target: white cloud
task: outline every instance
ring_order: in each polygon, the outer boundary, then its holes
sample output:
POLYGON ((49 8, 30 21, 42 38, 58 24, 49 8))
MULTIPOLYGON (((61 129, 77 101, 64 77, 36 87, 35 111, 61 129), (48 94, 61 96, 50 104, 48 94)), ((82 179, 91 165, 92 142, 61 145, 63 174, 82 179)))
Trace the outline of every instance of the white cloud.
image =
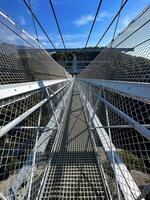
MULTIPOLYGON (((47 37, 43 34, 39 34, 38 37, 40 44, 45 48, 51 48, 51 46, 50 42, 49 42, 47 37)), ((56 47, 57 48, 62 47, 62 42, 61 44, 60 36, 56 34, 50 33, 48 34, 52 41, 56 47)), ((31 35, 33 36, 31 37, 36 38, 36 35, 34 34, 31 35)))
MULTIPOLYGON (((86 33, 84 34, 76 33, 78 34, 63 34, 63 37, 65 41, 66 46, 69 47, 80 47, 82 43, 83 46, 84 40, 87 35, 86 33)), ((49 35, 53 42, 57 49, 58 48, 63 48, 62 43, 62 42, 59 35, 58 34, 50 33, 49 34, 49 35)), ((39 35, 39 39, 41 44, 46 48, 50 48, 50 44, 48 40, 44 34, 40 34, 42 35, 39 35)), ((36 36, 33 34, 32 36, 35 38, 36 36)))
POLYGON ((68 42, 73 41, 80 40, 84 39, 87 35, 86 33, 84 34, 76 33, 78 34, 65 34, 64 37, 65 41, 68 42))
MULTIPOLYGON (((74 21, 74 24, 77 26, 83 26, 94 20, 94 15, 90 14, 86 15, 81 16, 79 19, 78 19, 74 21)), ((108 18, 112 16, 112 15, 105 11, 101 12, 97 18, 97 21, 101 21, 105 18, 108 18)))
POLYGON ((87 24, 91 21, 93 21, 94 17, 93 15, 89 14, 90 15, 85 15, 80 17, 80 19, 75 20, 74 23, 76 26, 82 26, 87 24))
POLYGON ((124 27, 125 27, 130 23, 131 19, 131 17, 129 16, 125 16, 121 21, 121 22, 123 26, 124 27))
MULTIPOLYGON (((87 35, 88 33, 86 32, 84 33, 75 33, 77 34, 73 33, 63 34, 63 37, 67 48, 72 48, 83 47, 85 46, 86 38, 87 40, 87 35)), ((53 42, 57 49, 58 48, 63 48, 61 39, 60 38, 59 34, 53 33, 49 33, 49 35, 53 42)), ((40 34, 39 36, 40 44, 41 44, 46 48, 51 48, 51 46, 48 40, 44 34, 40 34)), ((97 34, 93 33, 90 43, 90 46, 95 45, 97 41, 97 34)), ((35 36, 34 34, 33 37, 35 36)))
POLYGON ((105 11, 104 11, 100 13, 98 17, 99 22, 100 21, 104 19, 102 18, 109 18, 113 15, 112 14, 105 11))

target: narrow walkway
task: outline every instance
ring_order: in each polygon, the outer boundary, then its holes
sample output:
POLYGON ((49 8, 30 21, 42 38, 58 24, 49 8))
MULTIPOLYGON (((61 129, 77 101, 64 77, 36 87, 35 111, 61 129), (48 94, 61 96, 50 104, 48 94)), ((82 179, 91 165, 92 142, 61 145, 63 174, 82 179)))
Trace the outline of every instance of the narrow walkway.
POLYGON ((67 121, 65 126, 64 131, 60 136, 57 146, 49 172, 43 192, 42 196, 42 200, 55 199, 106 199, 103 186, 97 164, 88 129, 80 99, 80 98, 76 83, 73 90, 71 106, 69 112, 67 121))

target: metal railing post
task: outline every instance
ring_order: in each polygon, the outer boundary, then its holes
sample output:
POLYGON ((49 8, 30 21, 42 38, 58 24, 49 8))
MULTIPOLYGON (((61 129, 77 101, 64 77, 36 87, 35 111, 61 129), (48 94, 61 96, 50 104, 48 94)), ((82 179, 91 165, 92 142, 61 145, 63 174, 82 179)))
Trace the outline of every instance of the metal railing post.
MULTIPOLYGON (((52 114, 53 112, 54 117, 57 127, 58 130, 59 124, 54 111, 54 107, 51 100, 50 101, 50 105, 52 109, 52 114)), ((50 95, 47 88, 46 87, 46 92, 48 96, 50 95)), ((52 89, 51 91, 53 92, 52 89)))
POLYGON ((6 197, 5 198, 1 192, 0 195, 0 199, 3 200, 8 200, 6 197))
MULTIPOLYGON (((115 160, 112 144, 112 139, 110 125, 109 117, 108 108, 106 104, 105 105, 105 110, 106 116, 106 120, 108 128, 108 133, 110 140, 110 145, 109 143, 112 156, 112 159, 114 170, 115 179, 117 192, 118 199, 121 200, 119 188, 119 186, 116 176, 115 161, 115 160)), ((106 99, 105 92, 104 88, 102 89, 103 93, 104 99, 106 99)))
MULTIPOLYGON (((31 192, 32 188, 32 184, 33 180, 35 167, 36 163, 36 157, 37 143, 39 136, 40 131, 38 130, 40 130, 38 127, 36 137, 36 138, 34 150, 33 157, 32 165, 31 172, 30 180, 29 185, 28 195, 27 200, 30 200, 31 192)), ((40 127, 41 117, 42 110, 42 106, 41 105, 39 112, 38 122, 38 126, 39 128, 40 127)), ((42 89, 42 98, 43 100, 44 93, 44 89, 42 89)))

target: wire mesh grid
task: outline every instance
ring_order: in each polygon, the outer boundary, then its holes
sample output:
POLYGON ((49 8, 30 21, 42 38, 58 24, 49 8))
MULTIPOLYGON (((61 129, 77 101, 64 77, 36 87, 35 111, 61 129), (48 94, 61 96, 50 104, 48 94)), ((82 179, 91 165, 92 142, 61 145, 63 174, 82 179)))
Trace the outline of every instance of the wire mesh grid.
MULTIPOLYGON (((111 139, 117 153, 125 164, 127 168, 123 168, 123 173, 126 174, 126 170, 128 170, 142 193, 146 199, 150 199, 148 195, 146 197, 146 187, 149 188, 150 182, 150 141, 140 132, 124 118, 113 110, 113 107, 106 106, 105 101, 109 102, 137 124, 138 127, 145 127, 148 133, 150 129, 149 125, 150 121, 149 117, 150 113, 149 100, 143 99, 137 99, 135 95, 132 96, 111 90, 106 87, 100 87, 91 85, 87 79, 87 83, 82 83, 82 89, 83 93, 88 88, 90 89, 89 93, 86 97, 90 96, 89 100, 92 108, 96 110, 96 115, 101 123, 101 130, 105 130, 111 139), (97 93, 104 101, 99 98, 99 103, 97 93)), ((121 80, 123 85, 123 82, 125 87, 126 83, 134 82, 138 85, 143 84, 149 84, 150 80, 150 35, 149 31, 150 27, 150 5, 145 8, 145 10, 136 17, 103 51, 96 57, 95 62, 91 62, 83 72, 78 76, 81 78, 91 79, 114 80, 119 84, 121 80), (127 52, 119 52, 116 48, 132 48, 127 52), (110 47, 112 43, 112 49, 110 47)), ((104 166, 104 170, 109 169, 108 171, 112 172, 112 168, 109 161, 109 167, 104 166)), ((129 180, 132 177, 125 177, 129 180)), ((143 90, 141 90, 141 97, 143 93, 143 90)), ((127 193, 127 200, 129 197, 127 193)), ((127 86, 127 89, 131 86, 127 86)), ((97 141, 98 137, 96 137, 97 141)), ((116 163, 117 159, 115 159, 116 163)))
POLYGON ((59 83, 48 87, 12 97, 7 99, 1 100, 1 116, 0 114, 1 128, 2 128, 11 123, 11 122, 50 95, 54 96, 55 100, 48 101, 36 110, 15 126, 11 128, 11 130, 1 137, 0 148, 0 158, 1 156, 0 165, 0 191, 6 196, 10 199, 16 198, 19 199, 23 199, 28 196, 29 190, 31 184, 31 190, 30 199, 34 199, 37 194, 39 188, 43 177, 44 172, 48 163, 49 158, 49 154, 51 150, 57 131, 57 125, 60 121, 62 117, 58 116, 57 123, 53 113, 59 108, 61 116, 64 111, 64 106, 58 107, 59 103, 61 102, 69 87, 69 85, 65 86, 70 82, 68 81, 65 82, 59 83), (31 180, 32 173, 33 175, 31 180))
POLYGON ((109 189, 109 190, 113 199, 118 199, 117 192, 117 184, 116 184, 114 172, 112 170, 111 165, 107 157, 107 155, 104 149, 98 134, 96 130, 96 128, 101 128, 99 127, 95 127, 94 122, 93 124, 93 119, 95 115, 96 114, 102 121, 102 126, 107 126, 107 122, 106 117, 105 108, 104 104, 99 101, 90 91, 94 91, 97 93, 102 93, 102 89, 100 89, 95 86, 88 84, 86 86, 86 84, 82 82, 79 87, 80 87, 81 96, 83 103, 83 105, 87 105, 89 102, 94 112, 91 117, 90 112, 87 106, 85 106, 84 110, 87 116, 88 123, 90 126, 94 140, 96 148, 96 152, 98 157, 100 160, 100 164, 104 173, 105 174, 101 173, 105 176, 104 178, 105 182, 104 180, 105 185, 107 182, 109 189), (83 98, 84 96, 84 100, 83 98))
POLYGON ((104 49, 94 61, 98 61, 96 62, 91 62, 91 64, 82 72, 81 73, 79 77, 86 78, 95 79, 116 80, 122 81, 143 82, 150 82, 150 60, 145 58, 128 55, 111 49, 104 49), (107 60, 111 61, 105 63, 101 61, 107 61, 107 60))
POLYGON ((1 43, 0 48, 0 68, 1 80, 0 84, 7 84, 11 83, 24 82, 31 81, 30 77, 28 76, 27 75, 20 58, 16 47, 15 46, 4 43, 1 43))
MULTIPOLYGON (((138 186, 143 186, 147 184, 150 184, 150 141, 149 141, 132 127, 128 127, 126 123, 122 123, 126 126, 123 128, 119 128, 115 129, 115 128, 111 129, 111 133, 112 141, 115 146, 118 150, 119 153, 123 159, 126 165, 131 172, 132 175, 136 181, 138 186)), ((120 110, 127 114, 130 117, 139 123, 139 124, 147 126, 149 129, 149 104, 129 98, 129 97, 119 95, 106 90, 105 89, 106 100, 108 101, 120 110)), ((110 125, 120 125, 116 119, 114 112, 110 109, 108 109, 108 112, 110 125)))
POLYGON ((80 77, 85 78, 94 78, 112 80, 128 81, 137 82, 150 82, 150 44, 150 31, 149 33, 150 25, 150 4, 146 9, 135 18, 112 42, 94 59, 94 61, 89 64, 83 72, 81 72, 80 77), (124 53, 117 50, 117 48, 132 48, 128 52, 124 53), (110 48, 111 46, 112 44, 112 48, 110 48))
POLYGON ((131 22, 115 39, 113 42, 113 43, 112 47, 119 48, 135 48, 133 52, 128 52, 132 55, 139 56, 147 58, 149 58, 149 43, 150 35, 149 31, 150 23, 150 5, 148 5, 143 12, 142 12, 133 20, 131 22), (142 50, 144 46, 146 47, 147 45, 147 47, 144 52, 142 50))
POLYGON ((5 100, 5 99, 1 101, 0 110, 0 126, 4 126, 5 125, 11 121, 16 118, 23 113, 38 103, 42 100, 41 93, 41 91, 35 91, 33 92, 32 92, 20 95, 13 97, 10 98, 5 100))
POLYGON ((33 38, 18 26, 4 14, 0 12, 0 39, 1 37, 0 44, 0 84, 7 84, 27 82, 38 80, 47 80, 65 78, 69 77, 69 75, 64 68, 57 64, 45 50, 33 38))
MULTIPOLYGON (((101 87, 90 85, 90 83, 81 82, 80 87, 87 100, 90 104, 101 123, 97 128, 95 125, 89 114, 89 125, 91 122, 91 127, 97 146, 98 150, 98 154, 100 158, 107 180, 109 186, 113 197, 115 200, 118 196, 117 191, 117 184, 115 177, 115 172, 117 176, 117 171, 112 170, 111 162, 107 154, 103 148, 103 143, 100 139, 97 133, 96 129, 104 129, 107 133, 112 142, 116 149, 115 150, 125 164, 127 168, 122 169, 124 174, 129 171, 134 180, 142 192, 146 188, 144 187, 150 185, 150 142, 142 134, 135 130, 133 126, 120 116, 111 108, 107 107, 108 115, 108 120, 106 114, 106 106, 99 98, 98 100, 97 94, 102 97, 116 107, 136 121, 141 125, 146 126, 149 130, 149 104, 130 98, 108 90, 101 87), (109 119, 109 124, 107 123, 109 119)), ((87 107, 85 112, 90 113, 87 107)), ((131 182, 131 177, 127 177, 131 182)), ((135 187, 131 189, 135 192, 135 187)), ((123 195, 121 191, 119 195, 123 195)), ((130 198, 129 194, 126 195, 130 198)))
POLYGON ((98 168, 96 159, 85 119, 76 83, 75 82, 70 108, 67 115, 67 122, 62 132, 59 137, 48 172, 43 189, 41 197, 42 200, 51 199, 106 199, 105 190, 101 179, 101 175, 98 168))
MULTIPOLYGON (((0 100, 0 132, 3 133, 4 127, 9 127, 5 134, 1 135, 0 148, 0 191, 9 199, 22 199, 27 198, 34 199, 38 192, 44 172, 48 163, 49 156, 58 128, 58 123, 60 123, 62 114, 64 110, 64 105, 59 108, 59 115, 56 120, 55 111, 57 114, 57 109, 70 85, 66 86, 65 85, 70 82, 65 81, 60 83, 51 85, 46 87, 41 82, 37 82, 41 88, 28 92, 22 92, 21 94, 0 100), (17 124, 13 125, 13 122, 18 119, 17 124), (51 100, 46 99, 51 96, 54 96, 51 100), (35 110, 31 109, 35 106, 35 110)), ((68 75, 65 71, 65 69, 58 65, 38 43, 34 39, 18 26, 7 16, 4 13, 0 12, 0 39, 1 37, 0 46, 0 84, 5 86, 7 92, 7 83, 9 88, 13 84, 22 83, 40 80, 46 80, 67 78, 68 75)), ((13 85, 15 90, 18 85, 13 85)))

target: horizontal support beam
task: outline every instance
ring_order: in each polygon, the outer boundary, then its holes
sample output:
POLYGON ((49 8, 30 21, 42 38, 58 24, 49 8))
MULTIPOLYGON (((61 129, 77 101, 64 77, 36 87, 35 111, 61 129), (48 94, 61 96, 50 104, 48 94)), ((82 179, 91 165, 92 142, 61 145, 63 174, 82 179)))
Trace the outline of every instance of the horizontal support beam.
MULTIPOLYGON (((116 129, 117 128, 119 129, 122 128, 120 129, 125 128, 123 129, 130 128, 135 128, 131 125, 113 125, 111 126, 105 126, 97 127, 93 127, 93 129, 98 128, 107 128, 116 129)), ((150 128, 150 124, 145 124, 147 125, 140 125, 147 128, 150 128)))
POLYGON ((19 95, 24 93, 33 91, 39 89, 49 86, 60 83, 64 82, 68 80, 71 80, 69 79, 56 79, 58 80, 54 80, 42 81, 43 80, 32 82, 22 83, 12 84, 0 85, 0 100, 14 96, 19 95))
POLYGON ((55 62, 62 64, 71 63, 77 63, 75 64, 81 63, 85 63, 86 64, 91 62, 94 63, 113 63, 113 61, 105 60, 101 60, 97 61, 99 60, 95 60, 87 61, 89 60, 83 61, 85 60, 79 61, 81 60, 71 61, 65 61, 59 60, 55 62))
POLYGON ((12 129, 18 124, 22 121, 32 113, 35 111, 48 101, 50 100, 61 91, 68 86, 71 82, 70 80, 69 83, 66 84, 58 90, 53 94, 52 94, 44 99, 40 102, 25 112, 16 118, 0 129, 0 137, 1 137, 6 134, 6 133, 12 129))
POLYGON ((119 81, 106 80, 92 79, 80 79, 81 81, 94 85, 98 87, 103 87, 103 88, 120 94, 123 95, 130 97, 134 99, 142 101, 146 103, 150 103, 150 83, 131 82, 119 81))
POLYGON ((85 69, 87 67, 85 66, 74 66, 76 67, 72 66, 65 66, 66 71, 67 70, 72 69, 78 70, 85 69))
POLYGON ((147 128, 143 126, 132 118, 130 117, 125 113, 120 110, 105 99, 95 92, 91 90, 89 91, 102 102, 106 105, 113 111, 116 113, 129 124, 142 135, 150 141, 150 132, 147 128))
MULTIPOLYGON (((101 52, 104 48, 105 47, 100 48, 96 48, 95 47, 91 48, 70 48, 60 49, 62 48, 56 49, 44 49, 48 52, 101 52)), ((120 51, 129 52, 127 51, 132 51, 135 49, 133 48, 109 48, 111 50, 120 51)))
MULTIPOLYGON (((50 120, 43 131, 42 132, 37 142, 37 145, 36 152, 40 154, 44 154, 45 152, 45 150, 49 141, 49 140, 53 133, 53 129, 50 128, 54 127, 54 129, 57 125, 57 122, 59 119, 61 113, 63 108, 64 108, 64 102, 68 102, 68 94, 70 93, 69 91, 71 90, 71 86, 61 99, 57 107, 56 107, 54 112, 50 120), (61 107, 62 109, 60 109, 61 107)), ((24 182, 31 172, 31 165, 27 165, 27 162, 31 159, 29 159, 32 154, 33 151, 35 147, 32 150, 32 151, 28 156, 26 160, 27 161, 25 165, 19 170, 19 175, 18 173, 17 177, 14 182, 12 188, 12 193, 16 195, 17 195, 19 189, 23 182, 24 182)), ((65 106, 65 110, 67 107, 68 106, 65 106)), ((58 128, 57 130, 59 131, 58 128)), ((72 82, 71 84, 72 86, 72 82)), ((58 135, 58 132, 57 133, 58 135)))
POLYGON ((3 200, 9 200, 4 196, 2 195, 4 194, 0 193, 0 199, 3 200))
MULTIPOLYGON (((123 161, 120 157, 117 151, 117 150, 111 141, 105 129, 101 128, 103 129, 96 128, 97 133, 99 137, 105 152, 106 153, 113 170, 116 175, 117 183, 118 181, 121 190, 126 200, 135 200, 141 193, 139 189, 131 175, 123 161), (115 158, 115 163, 113 163, 112 150, 115 158)), ((100 121, 94 111, 90 103, 91 102, 88 102, 84 94, 86 91, 82 92, 84 91, 80 90, 81 98, 83 102, 82 103, 87 109, 90 117, 95 127, 102 127, 102 125, 100 121)))
MULTIPOLYGON (((16 126, 16 127, 13 127, 13 129, 35 129, 35 130, 43 130, 44 128, 45 130, 49 130, 50 129, 50 130, 56 130, 57 129, 57 127, 34 127, 34 126, 16 126), (46 129, 47 128, 47 129, 46 129)), ((0 128, 4 127, 4 126, 0 126, 0 128)))

